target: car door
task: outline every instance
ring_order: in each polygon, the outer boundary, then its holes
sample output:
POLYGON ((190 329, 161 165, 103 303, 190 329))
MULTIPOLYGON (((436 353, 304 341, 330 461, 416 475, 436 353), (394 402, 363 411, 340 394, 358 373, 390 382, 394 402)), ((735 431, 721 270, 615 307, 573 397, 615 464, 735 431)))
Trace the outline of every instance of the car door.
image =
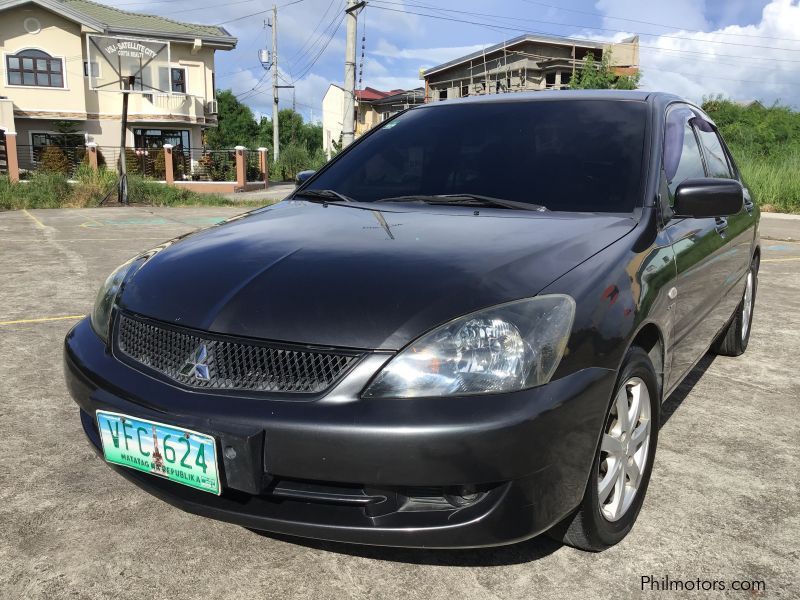
MULTIPOLYGON (((674 296, 671 366, 667 389, 676 384, 704 353, 727 318, 722 316, 719 305, 724 293, 726 279, 729 273, 727 229, 728 223, 722 218, 684 218, 672 217, 666 224, 665 230, 675 253, 677 278, 670 296, 674 296)), ((686 179, 706 177, 706 169, 696 132, 692 122, 698 115, 687 105, 678 104, 671 107, 667 114, 664 144, 664 170, 669 196, 669 205, 673 206, 675 190, 686 179)))
MULTIPOLYGON (((746 188, 744 188, 744 204, 738 213, 725 217, 727 228, 725 232, 728 242, 725 263, 729 269, 725 284, 724 295, 721 301, 720 309, 723 314, 729 317, 738 305, 743 292, 743 279, 749 269, 754 235, 754 205, 746 188)), ((697 116, 692 122, 702 149, 709 177, 735 179, 741 181, 738 171, 716 127, 703 116, 697 116)))

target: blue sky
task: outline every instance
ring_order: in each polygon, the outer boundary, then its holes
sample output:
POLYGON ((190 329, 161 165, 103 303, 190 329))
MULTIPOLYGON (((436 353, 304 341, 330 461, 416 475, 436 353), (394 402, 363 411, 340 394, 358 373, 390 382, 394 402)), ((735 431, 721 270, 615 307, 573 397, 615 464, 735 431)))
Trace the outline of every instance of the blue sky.
MULTIPOLYGON (((510 0, 490 2, 470 0, 372 0, 359 17, 359 59, 362 34, 366 37, 362 85, 385 89, 421 86, 418 71, 526 31, 598 39, 617 39, 636 33, 641 35, 642 88, 672 91, 698 101, 709 94, 720 94, 740 100, 760 99, 800 106, 800 7, 797 0, 510 0)), ((279 0, 279 61, 282 80, 295 83, 297 108, 308 118, 318 119, 323 95, 330 82, 342 83, 344 66, 344 23, 336 31, 346 0, 279 0)), ((232 0, 221 6, 210 0, 131 1, 115 5, 123 9, 160 14, 180 20, 222 24, 240 40, 236 51, 217 53, 217 86, 231 89, 258 113, 269 113, 271 100, 270 77, 258 64, 257 51, 268 43, 263 23, 270 13, 254 14, 272 7, 261 0, 232 0)), ((281 105, 291 106, 292 90, 281 90, 281 105)))

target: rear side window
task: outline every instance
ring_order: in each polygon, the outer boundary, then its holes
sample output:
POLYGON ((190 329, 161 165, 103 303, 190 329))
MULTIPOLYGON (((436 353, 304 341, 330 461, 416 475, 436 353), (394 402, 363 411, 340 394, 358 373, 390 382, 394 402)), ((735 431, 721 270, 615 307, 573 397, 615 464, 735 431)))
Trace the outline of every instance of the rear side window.
POLYGON ((697 135, 702 145, 709 177, 720 178, 732 178, 734 177, 725 153, 715 128, 705 120, 698 117, 692 120, 697 132, 697 135))
POLYGON ((702 178, 706 177, 700 150, 690 121, 696 116, 689 108, 678 108, 670 111, 667 116, 664 145, 664 167, 671 197, 672 199, 679 184, 688 179, 695 178, 702 178))

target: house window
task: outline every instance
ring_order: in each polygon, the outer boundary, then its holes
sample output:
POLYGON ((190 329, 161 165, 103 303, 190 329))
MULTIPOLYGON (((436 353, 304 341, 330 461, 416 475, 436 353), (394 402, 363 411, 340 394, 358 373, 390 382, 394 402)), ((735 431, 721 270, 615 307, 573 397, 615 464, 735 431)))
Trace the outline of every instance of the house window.
POLYGON ((96 78, 99 77, 99 73, 100 71, 99 67, 99 63, 93 61, 89 64, 89 61, 83 61, 83 68, 84 76, 87 77, 91 76, 96 78), (91 72, 90 69, 90 65, 91 63, 91 72))
POLYGON ((190 149, 190 132, 185 130, 142 129, 138 128, 134 130, 134 143, 136 148, 158 149, 163 147, 164 144, 171 144, 174 148, 175 153, 190 149))
POLYGON ((64 88, 63 63, 62 58, 55 58, 40 50, 25 50, 15 54, 6 56, 7 80, 9 85, 13 85, 37 87, 64 88))
POLYGON ((70 133, 38 132, 30 132, 31 145, 34 150, 40 150, 45 147, 50 145, 64 147, 82 147, 85 143, 85 137, 83 133, 74 132, 70 133))
POLYGON ((171 68, 171 74, 170 78, 171 84, 171 91, 174 93, 186 94, 186 68, 171 68))
POLYGON ((460 96, 463 97, 468 97, 469 95, 469 85, 465 83, 461 83, 460 96))
POLYGON ((444 89, 439 91, 439 100, 446 100, 448 96, 448 90, 446 89, 444 89))

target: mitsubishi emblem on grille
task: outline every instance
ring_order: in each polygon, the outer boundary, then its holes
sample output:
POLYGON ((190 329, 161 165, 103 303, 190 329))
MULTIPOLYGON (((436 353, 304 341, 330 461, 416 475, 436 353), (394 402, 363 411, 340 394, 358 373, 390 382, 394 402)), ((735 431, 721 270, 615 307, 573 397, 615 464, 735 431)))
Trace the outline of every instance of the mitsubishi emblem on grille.
POLYGON ((181 375, 189 377, 193 376, 197 379, 206 381, 210 379, 209 368, 206 362, 208 358, 208 352, 205 344, 201 343, 186 361, 180 371, 181 375))

